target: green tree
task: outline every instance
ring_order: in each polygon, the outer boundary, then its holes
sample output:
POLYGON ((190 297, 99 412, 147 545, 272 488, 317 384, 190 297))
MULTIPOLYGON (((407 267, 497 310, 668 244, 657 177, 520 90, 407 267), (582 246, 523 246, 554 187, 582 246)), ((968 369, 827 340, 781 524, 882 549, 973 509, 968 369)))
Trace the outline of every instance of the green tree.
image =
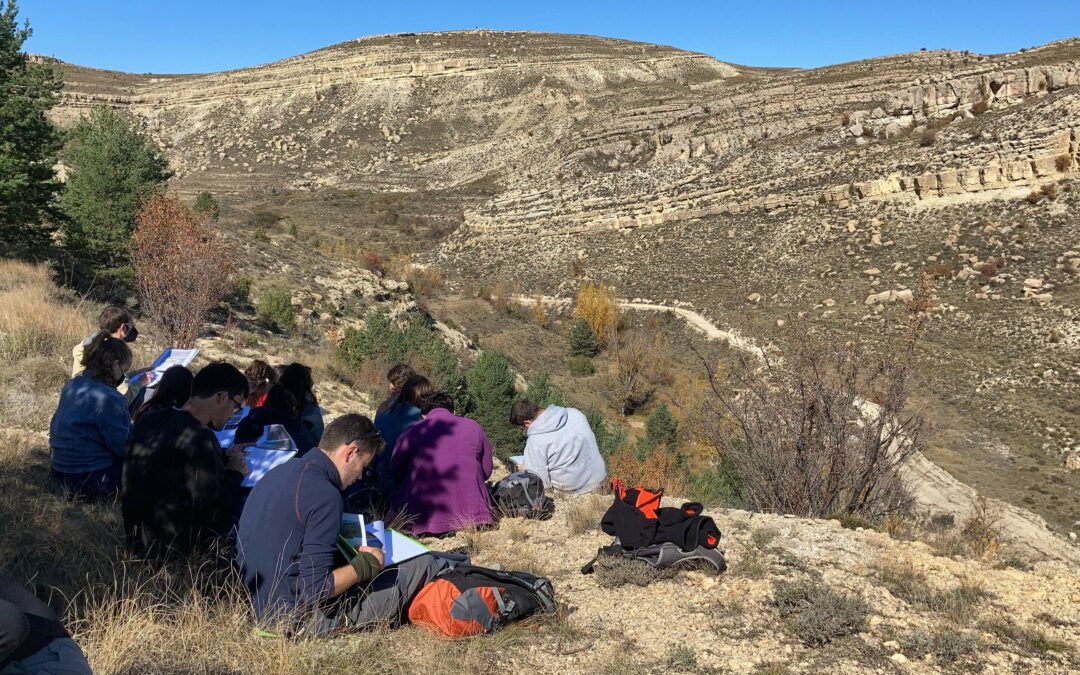
POLYGON ((540 373, 528 382, 524 397, 541 407, 546 407, 552 405, 565 406, 567 403, 565 396, 551 381, 549 376, 545 373, 540 373))
POLYGON ((617 425, 612 429, 608 424, 599 410, 593 406, 584 411, 588 422, 597 442, 600 453, 606 459, 616 453, 627 441, 627 434, 624 428, 617 425))
POLYGON ((267 326, 273 329, 292 331, 296 325, 296 311, 292 304, 292 297, 290 291, 281 287, 271 287, 264 290, 259 297, 256 308, 256 317, 267 326))
POLYGON ((196 197, 193 207, 195 213, 209 220, 217 220, 220 215, 220 206, 213 193, 206 191, 202 191, 196 197))
POLYGON ((600 350, 599 343, 593 330, 585 319, 578 319, 572 324, 569 336, 570 346, 570 356, 575 357, 579 356, 592 357, 597 355, 600 350))
POLYGON ((523 436, 509 422, 510 409, 516 396, 514 377, 507 360, 496 351, 483 351, 466 374, 469 403, 465 411, 468 416, 480 423, 492 444, 496 455, 504 460, 517 452, 523 444, 523 436))
POLYGON ((61 142, 60 134, 44 115, 57 102, 62 83, 60 71, 53 66, 30 62, 28 56, 20 50, 32 31, 26 22, 20 27, 17 21, 18 8, 15 0, 0 0, 0 243, 4 248, 4 255, 38 257, 46 253, 50 243, 49 231, 42 225, 43 217, 51 215, 53 198, 60 186, 53 169, 61 142))
POLYGON ((650 454, 655 448, 662 447, 669 452, 675 452, 678 444, 678 421, 671 415, 670 411, 665 403, 660 403, 648 417, 645 424, 646 436, 640 439, 636 449, 637 456, 642 459, 650 454))
POLYGON ((129 247, 137 213, 142 201, 163 189, 165 181, 171 176, 166 161, 155 144, 138 130, 131 119, 110 108, 99 107, 92 110, 90 116, 81 120, 71 132, 67 153, 68 175, 63 196, 63 206, 67 219, 64 226, 66 246, 75 258, 93 269, 106 269, 128 265, 129 247))

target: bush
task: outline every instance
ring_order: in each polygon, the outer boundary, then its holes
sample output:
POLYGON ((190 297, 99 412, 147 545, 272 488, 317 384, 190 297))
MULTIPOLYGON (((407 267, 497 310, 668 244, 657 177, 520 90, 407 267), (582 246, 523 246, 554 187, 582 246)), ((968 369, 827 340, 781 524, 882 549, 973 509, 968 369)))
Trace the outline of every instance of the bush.
POLYGON ((1075 162, 1070 154, 1062 154, 1055 158, 1055 166, 1058 172, 1064 173, 1070 170, 1075 162))
POLYGON ((282 218, 280 214, 274 211, 264 209, 256 211, 250 219, 250 223, 256 230, 260 229, 264 231, 268 228, 278 223, 282 218))
POLYGON ((565 395, 552 383, 549 377, 546 373, 540 373, 528 382, 524 397, 541 407, 546 407, 551 405, 566 406, 567 402, 565 395))
POLYGON ((250 304, 250 299, 252 287, 252 281, 249 277, 243 276, 238 276, 233 278, 232 285, 226 299, 232 304, 243 306, 250 304))
POLYGON ((259 321, 271 329, 276 330, 293 331, 296 326, 296 311, 291 302, 292 297, 290 291, 282 287, 271 287, 264 290, 259 296, 256 307, 256 315, 259 321))
POLYGON ((576 319, 572 325, 569 336, 570 349, 569 352, 571 357, 583 357, 587 358, 596 356, 600 350, 600 346, 595 333, 588 323, 585 319, 576 319))
POLYGON ((984 99, 977 102, 972 106, 971 111, 973 115, 978 116, 983 114, 990 110, 990 103, 988 99, 984 99))
POLYGON ((608 345, 610 361, 606 370, 601 373, 600 391, 611 407, 623 416, 630 415, 650 400, 657 387, 667 378, 665 353, 666 345, 662 334, 658 332, 651 336, 641 330, 615 331, 608 345))
POLYGON ((879 358, 870 356, 857 342, 841 343, 812 332, 807 325, 795 320, 789 321, 784 343, 789 347, 781 356, 765 354, 762 361, 747 354, 733 371, 734 392, 719 381, 715 369, 704 360, 712 394, 704 403, 701 431, 722 458, 729 462, 751 507, 766 511, 820 517, 841 513, 858 514, 872 521, 909 509, 910 500, 898 470, 925 445, 926 427, 922 416, 907 410, 916 344, 925 327, 928 292, 926 288, 914 305, 903 346, 879 358), (873 407, 862 406, 859 401, 875 401, 873 407))
POLYGON ((919 146, 926 147, 932 146, 936 141, 938 131, 936 129, 928 128, 922 131, 919 137, 919 146))
POLYGON ((745 504, 741 494, 741 488, 729 465, 722 464, 699 471, 688 470, 684 475, 682 480, 686 490, 685 496, 692 501, 698 502, 708 507, 742 508, 745 504))
POLYGON ((680 570, 677 566, 658 568, 654 567, 643 561, 630 559, 619 556, 600 556, 594 564, 594 571, 597 584, 602 588, 617 588, 628 584, 642 587, 647 586, 654 582, 675 577, 680 570))
POLYGON ((578 293, 574 316, 585 321, 592 331, 596 339, 600 345, 607 344, 615 330, 619 317, 619 310, 613 288, 602 283, 598 284, 588 282, 582 286, 578 293))
POLYGON ((220 206, 214 195, 208 191, 202 191, 196 197, 193 207, 194 212, 202 217, 206 220, 217 220, 220 215, 220 206))
POLYGON ((208 312, 220 303, 228 290, 228 277, 232 270, 234 254, 215 233, 198 223, 189 208, 177 199, 156 195, 146 202, 137 216, 132 248, 132 257, 136 267, 139 290, 145 312, 161 326, 169 343, 180 348, 193 346, 208 312))
POLYGON ((779 610, 781 617, 786 619, 790 631, 805 644, 812 647, 824 645, 838 638, 858 633, 865 629, 870 608, 862 597, 839 592, 818 581, 805 581, 795 582, 781 581, 774 586, 773 603, 779 610))
POLYGON ((595 367, 591 358, 584 356, 575 356, 566 359, 566 366, 571 375, 575 377, 586 377, 595 373, 595 367))
POLYGON ((952 629, 938 629, 931 633, 917 631, 908 635, 903 641, 905 651, 912 657, 920 659, 930 654, 934 656, 937 663, 951 664, 965 657, 973 656, 981 652, 983 647, 979 635, 971 631, 959 631, 952 629))
POLYGON ((155 144, 138 130, 132 119, 106 106, 92 109, 90 116, 79 121, 70 134, 65 160, 68 170, 63 197, 65 246, 76 259, 94 269, 115 267, 127 263, 137 214, 143 201, 163 189, 165 181, 170 177, 166 161, 155 144))
POLYGON ((620 426, 616 426, 613 430, 604 419, 600 411, 595 408, 591 407, 583 411, 597 442, 601 455, 608 461, 627 441, 627 432, 620 426))
POLYGON ((386 275, 386 261, 384 257, 374 250, 365 250, 361 259, 361 266, 366 269, 380 276, 386 275))

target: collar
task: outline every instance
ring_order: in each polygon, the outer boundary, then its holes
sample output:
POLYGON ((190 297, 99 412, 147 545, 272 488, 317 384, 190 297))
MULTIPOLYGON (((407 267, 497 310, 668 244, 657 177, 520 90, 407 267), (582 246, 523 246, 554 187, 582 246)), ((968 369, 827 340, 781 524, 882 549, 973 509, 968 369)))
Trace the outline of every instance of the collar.
POLYGON ((320 467, 326 471, 327 476, 339 491, 342 489, 341 481, 341 477, 336 466, 327 454, 317 447, 311 450, 308 454, 312 456, 311 463, 320 467))

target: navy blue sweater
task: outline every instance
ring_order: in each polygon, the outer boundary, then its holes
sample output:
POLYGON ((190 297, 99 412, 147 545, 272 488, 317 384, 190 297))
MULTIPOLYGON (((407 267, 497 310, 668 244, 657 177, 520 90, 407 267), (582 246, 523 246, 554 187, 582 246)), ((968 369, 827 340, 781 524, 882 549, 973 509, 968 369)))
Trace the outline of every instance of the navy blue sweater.
POLYGON ((262 624, 270 626, 289 616, 298 617, 333 592, 334 557, 343 509, 340 478, 336 467, 324 452, 316 449, 302 457, 297 457, 272 470, 258 482, 247 499, 239 524, 237 556, 244 582, 251 594, 256 614, 262 624))

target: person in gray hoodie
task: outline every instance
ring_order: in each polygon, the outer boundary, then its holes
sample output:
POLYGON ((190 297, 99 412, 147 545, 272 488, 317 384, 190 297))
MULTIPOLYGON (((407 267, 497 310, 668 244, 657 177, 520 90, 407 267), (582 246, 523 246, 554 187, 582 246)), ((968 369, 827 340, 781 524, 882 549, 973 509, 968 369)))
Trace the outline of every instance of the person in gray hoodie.
POLYGON ((593 433, 584 414, 576 409, 551 405, 543 409, 527 399, 520 399, 512 406, 510 420, 512 424, 525 430, 527 435, 523 469, 539 475, 546 487, 575 494, 588 493, 600 487, 606 478, 606 467, 593 433))

